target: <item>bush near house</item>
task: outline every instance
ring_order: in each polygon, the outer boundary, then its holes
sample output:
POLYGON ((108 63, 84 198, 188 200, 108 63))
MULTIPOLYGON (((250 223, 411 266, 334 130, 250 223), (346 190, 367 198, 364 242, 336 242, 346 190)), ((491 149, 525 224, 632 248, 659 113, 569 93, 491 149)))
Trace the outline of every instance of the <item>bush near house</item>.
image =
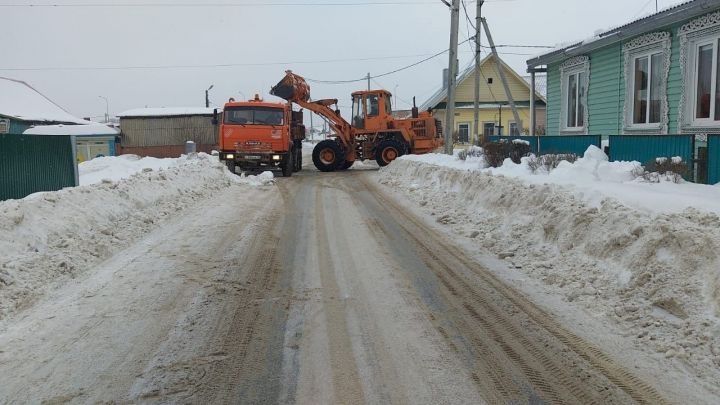
POLYGON ((519 164, 522 157, 529 156, 531 152, 531 148, 528 142, 521 141, 519 142, 515 141, 509 142, 503 140, 498 142, 489 142, 483 145, 483 149, 485 152, 485 158, 486 162, 489 167, 500 167, 506 158, 510 158, 514 163, 519 164))

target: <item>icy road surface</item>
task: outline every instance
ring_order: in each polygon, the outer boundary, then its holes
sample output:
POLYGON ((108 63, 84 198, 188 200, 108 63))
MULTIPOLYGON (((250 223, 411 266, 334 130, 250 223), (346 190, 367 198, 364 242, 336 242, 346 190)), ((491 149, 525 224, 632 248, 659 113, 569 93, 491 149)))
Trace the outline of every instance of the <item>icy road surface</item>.
POLYGON ((0 325, 0 403, 157 403, 442 404, 516 403, 617 404, 635 403, 660 404, 668 402, 658 388, 642 380, 597 347, 574 334, 523 295, 486 270, 446 236, 433 229, 377 187, 370 170, 324 174, 307 167, 304 172, 261 189, 229 188, 160 227, 75 281, 61 287, 30 308, 0 325))

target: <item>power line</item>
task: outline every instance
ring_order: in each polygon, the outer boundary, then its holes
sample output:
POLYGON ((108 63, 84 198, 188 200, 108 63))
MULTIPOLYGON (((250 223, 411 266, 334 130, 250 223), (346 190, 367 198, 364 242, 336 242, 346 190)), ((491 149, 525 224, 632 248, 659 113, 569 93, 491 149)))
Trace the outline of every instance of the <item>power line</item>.
MULTIPOLYGON (((404 66, 400 68, 374 76, 370 76, 370 78, 378 78, 386 76, 403 71, 421 64, 444 54, 450 50, 446 49, 435 54, 412 64, 404 66)), ((311 82, 325 84, 345 84, 349 83, 362 82, 368 80, 368 76, 364 76, 364 77, 356 79, 342 80, 334 80, 330 81, 322 80, 318 80, 307 78, 305 79, 311 82)), ((460 43, 461 44, 469 41, 474 38, 469 38, 460 43)))
POLYGON ((75 70, 142 70, 186 68, 204 68, 227 67, 240 67, 263 66, 281 65, 302 64, 318 64, 383 60, 411 58, 431 55, 426 53, 424 54, 403 55, 395 56, 367 57, 363 58, 332 59, 307 61, 291 61, 269 62, 247 63, 212 64, 198 65, 156 65, 134 66, 95 66, 73 67, 34 67, 4 68, 0 67, 0 71, 52 71, 75 70))
POLYGON ((289 6, 304 7, 308 6, 319 7, 336 7, 349 6, 353 7, 364 6, 387 6, 422 5, 438 4, 434 1, 383 1, 361 2, 330 2, 326 3, 322 2, 270 2, 236 3, 157 3, 153 2, 143 3, 68 3, 64 4, 60 3, 39 3, 21 4, 17 3, 5 4, 0 4, 0 7, 11 8, 82 8, 144 8, 148 7, 159 8, 165 8, 218 7, 284 7, 289 6))

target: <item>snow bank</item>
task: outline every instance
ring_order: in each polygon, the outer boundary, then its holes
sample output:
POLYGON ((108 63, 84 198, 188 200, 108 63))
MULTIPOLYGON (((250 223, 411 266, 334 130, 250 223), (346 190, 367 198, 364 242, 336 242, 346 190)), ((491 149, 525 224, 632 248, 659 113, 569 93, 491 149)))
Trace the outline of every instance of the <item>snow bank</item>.
POLYGON ((216 157, 201 153, 174 159, 141 159, 130 156, 95 159, 81 166, 86 185, 54 192, 37 193, 24 199, 0 202, 0 319, 16 309, 28 306, 55 283, 77 276, 98 262, 107 258, 187 207, 197 204, 229 187, 261 185, 272 183, 272 173, 246 177, 231 175, 216 157))
POLYGON ((116 157, 99 157, 79 164, 80 185, 86 185, 99 183, 105 180, 116 181, 128 178, 135 174, 147 169, 154 170, 166 169, 175 166, 179 163, 179 159, 160 159, 152 157, 147 157, 141 158, 136 155, 123 155, 116 157))
MULTIPOLYGON (((522 164, 491 170, 478 168, 478 163, 464 163, 463 170, 437 165, 452 157, 426 156, 403 158, 380 170, 380 181, 405 197, 460 237, 477 244, 479 251, 495 254, 512 266, 539 280, 571 302, 586 306, 587 310, 616 322, 646 350, 650 350, 659 357, 673 357, 692 366, 699 375, 714 376, 716 383, 720 383, 720 323, 718 317, 720 313, 720 220, 716 214, 689 207, 679 212, 661 213, 654 210, 640 210, 633 207, 639 200, 630 197, 633 204, 623 204, 624 198, 587 199, 587 191, 599 186, 601 195, 613 194, 602 188, 617 185, 636 193, 640 190, 652 199, 643 204, 670 203, 655 199, 684 198, 692 193, 683 193, 688 185, 626 183, 629 179, 621 164, 612 164, 592 153, 574 165, 567 164, 550 174, 534 175, 522 164), (658 185, 662 191, 651 194, 648 190, 658 185)), ((705 186, 704 191, 717 192, 711 187, 705 186)))
POLYGON ((701 185, 687 182, 676 184, 671 182, 651 183, 639 181, 632 171, 639 166, 639 162, 609 162, 607 156, 598 147, 592 146, 575 163, 561 162, 559 167, 549 173, 542 171, 533 173, 528 164, 528 159, 524 157, 519 165, 507 159, 500 168, 487 168, 482 157, 468 158, 465 162, 455 157, 442 154, 408 155, 399 158, 402 160, 420 162, 462 170, 479 172, 516 178, 527 184, 541 185, 546 184, 554 184, 568 186, 567 191, 592 207, 599 208, 605 199, 613 198, 633 208, 653 213, 680 213, 689 208, 720 214, 720 186, 701 185))

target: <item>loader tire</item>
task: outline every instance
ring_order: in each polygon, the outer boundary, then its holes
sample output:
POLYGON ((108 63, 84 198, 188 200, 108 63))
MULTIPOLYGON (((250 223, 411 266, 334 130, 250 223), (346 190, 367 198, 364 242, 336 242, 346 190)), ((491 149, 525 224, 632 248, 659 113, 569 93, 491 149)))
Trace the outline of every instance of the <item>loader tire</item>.
POLYGON ((314 165, 319 171, 326 172, 331 172, 340 169, 345 161, 345 155, 339 144, 333 140, 323 140, 317 144, 313 150, 312 156, 314 165))
POLYGON ((346 160, 340 167, 338 170, 346 170, 350 168, 354 163, 354 161, 350 161, 346 160))
POLYGON ((288 153, 286 162, 281 166, 282 172, 283 177, 291 177, 294 170, 294 153, 288 153))
POLYGON ((376 160, 379 166, 382 167, 386 166, 399 157, 405 154, 406 148, 402 143, 396 140, 392 139, 387 139, 382 141, 377 145, 375 155, 376 160))

